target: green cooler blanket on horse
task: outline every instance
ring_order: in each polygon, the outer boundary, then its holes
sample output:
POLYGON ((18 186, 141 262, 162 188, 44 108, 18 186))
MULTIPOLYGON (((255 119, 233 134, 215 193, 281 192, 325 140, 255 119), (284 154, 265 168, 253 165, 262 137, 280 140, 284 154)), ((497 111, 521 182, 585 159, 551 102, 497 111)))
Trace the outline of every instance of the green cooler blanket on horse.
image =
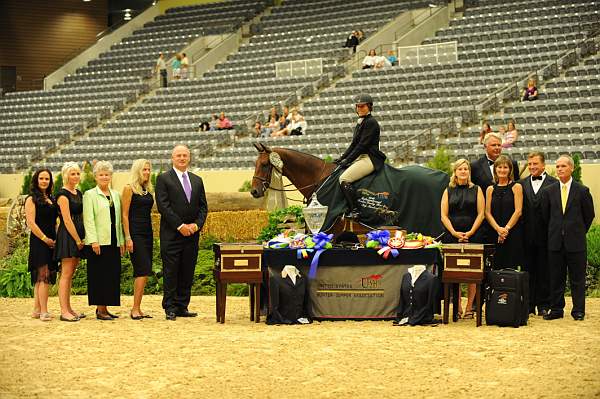
MULTIPOLYGON (((356 190, 360 214, 360 222, 374 228, 381 226, 395 225, 404 228, 410 232, 418 232, 435 237, 443 232, 443 228, 440 216, 440 204, 442 195, 449 182, 448 174, 435 170, 415 165, 408 166, 397 169, 386 164, 380 172, 371 174, 354 183, 353 186, 356 190)), ((322 231, 326 231, 332 227, 338 217, 344 214, 347 209, 347 204, 340 187, 338 179, 343 170, 337 169, 333 173, 318 190, 317 195, 319 202, 329 207, 322 231)))

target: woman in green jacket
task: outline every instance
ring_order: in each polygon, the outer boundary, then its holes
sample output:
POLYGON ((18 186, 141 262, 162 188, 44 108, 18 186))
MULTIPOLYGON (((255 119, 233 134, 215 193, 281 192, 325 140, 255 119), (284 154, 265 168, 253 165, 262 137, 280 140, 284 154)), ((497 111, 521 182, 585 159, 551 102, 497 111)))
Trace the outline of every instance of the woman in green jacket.
POLYGON ((89 305, 97 305, 96 316, 98 320, 112 320, 118 317, 108 311, 107 306, 120 306, 120 282, 121 262, 120 257, 124 254, 125 245, 121 217, 121 205, 120 196, 118 192, 110 188, 113 170, 112 166, 109 162, 98 161, 93 170, 97 186, 85 192, 83 198, 83 217, 86 234, 84 243, 92 248, 88 251, 87 276, 89 305))

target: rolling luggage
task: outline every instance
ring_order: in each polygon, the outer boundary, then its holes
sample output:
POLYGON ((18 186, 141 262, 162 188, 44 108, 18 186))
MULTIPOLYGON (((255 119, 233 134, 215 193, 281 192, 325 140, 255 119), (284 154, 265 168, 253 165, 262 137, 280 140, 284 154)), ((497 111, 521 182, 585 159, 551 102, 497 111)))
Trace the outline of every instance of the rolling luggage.
POLYGON ((485 316, 487 325, 509 326, 518 327, 527 324, 529 316, 529 277, 527 272, 521 272, 511 269, 504 269, 500 270, 493 270, 488 273, 488 280, 489 288, 488 295, 486 299, 486 312, 485 316))

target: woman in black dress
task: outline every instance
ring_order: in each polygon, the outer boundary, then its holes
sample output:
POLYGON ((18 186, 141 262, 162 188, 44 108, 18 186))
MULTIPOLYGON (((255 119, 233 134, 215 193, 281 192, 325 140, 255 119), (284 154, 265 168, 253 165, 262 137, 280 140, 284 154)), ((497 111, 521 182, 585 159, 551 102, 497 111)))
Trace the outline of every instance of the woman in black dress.
POLYGON ((43 168, 38 170, 33 174, 31 182, 30 193, 25 202, 25 209, 27 225, 30 230, 28 268, 31 275, 31 282, 34 288, 34 310, 32 314, 32 318, 38 318, 43 321, 51 321, 51 316, 47 308, 49 284, 55 284, 58 265, 53 257, 56 235, 56 220, 58 215, 57 208, 52 195, 53 183, 52 175, 49 169, 43 168))
POLYGON ((523 190, 521 184, 512 180, 512 162, 508 157, 500 155, 494 163, 494 185, 488 187, 486 193, 486 218, 491 227, 497 232, 497 241, 494 259, 494 268, 516 268, 523 265, 524 252, 522 227, 520 222, 523 200, 523 190))
POLYGON ((125 249, 121 218, 121 207, 120 196, 118 192, 110 188, 113 171, 112 165, 105 161, 97 161, 93 171, 97 186, 85 192, 83 199, 84 208, 83 214, 86 237, 86 245, 92 246, 89 252, 87 266, 88 299, 89 305, 97 305, 96 318, 100 320, 112 320, 118 317, 108 311, 108 306, 120 306, 120 289, 121 257, 124 253, 125 249))
MULTIPOLYGON (((444 191, 441 202, 441 220, 446 230, 442 239, 443 243, 457 243, 482 242, 477 232, 485 217, 485 201, 481 188, 471 182, 471 172, 469 160, 459 159, 453 164, 453 171, 448 188, 444 191)), ((476 284, 468 284, 468 300, 464 317, 473 319, 472 307, 476 292, 476 284)), ((461 300, 459 295, 458 305, 460 309, 457 315, 462 316, 461 300)))
POLYGON ((85 234, 82 216, 83 207, 82 200, 82 193, 76 188, 80 181, 81 170, 76 162, 66 162, 62 169, 63 187, 58 193, 56 199, 59 209, 60 223, 57 232, 54 257, 61 262, 58 294, 61 310, 60 320, 73 322, 85 317, 85 314, 76 312, 71 307, 70 298, 72 279, 79 262, 84 244, 82 240, 85 234))
POLYGON ((143 159, 134 160, 131 170, 131 178, 130 183, 124 187, 122 195, 122 217, 125 236, 126 249, 130 253, 134 272, 134 302, 129 316, 135 320, 152 317, 142 312, 140 308, 146 282, 148 277, 152 272, 153 242, 153 235, 151 217, 151 212, 154 202, 152 194, 151 171, 150 161, 143 159))

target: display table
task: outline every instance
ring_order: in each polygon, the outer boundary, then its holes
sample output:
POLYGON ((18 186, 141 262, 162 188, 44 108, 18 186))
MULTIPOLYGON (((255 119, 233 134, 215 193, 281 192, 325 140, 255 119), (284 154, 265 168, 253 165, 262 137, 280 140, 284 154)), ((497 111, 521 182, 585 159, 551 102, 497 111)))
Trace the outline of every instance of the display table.
MULTIPOLYGON (((385 319, 394 318, 399 301, 401 280, 408 268, 414 265, 425 265, 435 274, 439 276, 443 261, 439 249, 400 250, 398 256, 384 259, 373 249, 335 249, 325 250, 320 256, 316 278, 309 281, 308 291, 311 305, 310 312, 316 319, 385 319)), ((271 273, 279 273, 285 265, 294 265, 307 276, 313 254, 307 259, 297 259, 297 251, 289 249, 263 249, 263 268, 271 273)))

